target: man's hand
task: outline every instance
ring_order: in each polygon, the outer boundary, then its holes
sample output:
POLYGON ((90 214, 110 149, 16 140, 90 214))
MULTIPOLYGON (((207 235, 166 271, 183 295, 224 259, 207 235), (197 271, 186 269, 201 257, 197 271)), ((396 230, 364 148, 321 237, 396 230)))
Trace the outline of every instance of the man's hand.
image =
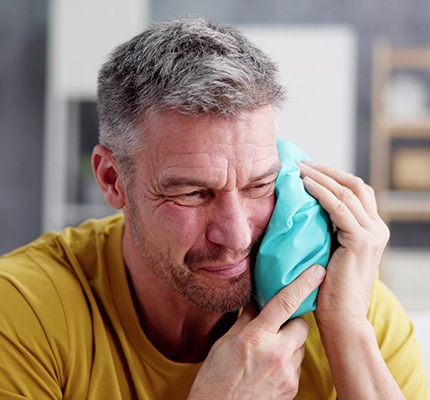
POLYGON ((329 261, 326 278, 320 288, 315 315, 324 348, 330 364, 339 399, 370 400, 375 399, 405 399, 388 369, 379 349, 373 328, 367 320, 371 290, 383 251, 389 238, 389 230, 377 213, 377 208, 373 190, 360 179, 353 175, 310 163, 299 164, 304 183, 308 192, 317 199, 326 210, 337 229, 337 238, 340 246, 336 250, 329 261))
POLYGON ((326 322, 329 327, 335 322, 339 324, 349 322, 353 320, 366 320, 369 306, 370 293, 383 251, 389 238, 389 230, 378 214, 374 193, 371 187, 365 184, 361 179, 350 174, 310 163, 299 164, 305 186, 309 193, 316 198, 329 214, 331 219, 337 230, 337 238, 340 245, 331 257, 327 270, 327 276, 320 290, 318 297, 318 307, 315 313, 317 319, 322 325, 326 322))
POLYGON ((300 368, 304 355, 304 344, 309 332, 308 326, 304 320, 298 318, 285 323, 296 310, 304 299, 321 284, 326 271, 320 266, 313 266, 304 272, 292 283, 277 294, 257 316, 256 304, 250 304, 229 331, 215 343, 201 368, 191 389, 189 399, 209 399, 213 400, 222 399, 293 399, 297 393, 300 373, 300 368))

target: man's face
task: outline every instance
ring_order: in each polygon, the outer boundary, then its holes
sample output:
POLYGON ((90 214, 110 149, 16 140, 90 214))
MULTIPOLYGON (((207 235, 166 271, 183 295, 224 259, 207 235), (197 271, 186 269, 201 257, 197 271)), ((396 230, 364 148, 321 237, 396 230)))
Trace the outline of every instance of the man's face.
POLYGON ((212 312, 225 312, 235 310, 247 303, 251 295, 251 272, 257 243, 265 229, 274 207, 274 183, 279 167, 272 107, 266 107, 257 111, 245 113, 236 121, 206 115, 194 117, 186 116, 174 111, 165 111, 152 115, 147 122, 146 141, 145 147, 137 153, 135 174, 131 184, 126 186, 127 202, 125 210, 126 222, 130 227, 143 264, 165 284, 197 307, 212 312))

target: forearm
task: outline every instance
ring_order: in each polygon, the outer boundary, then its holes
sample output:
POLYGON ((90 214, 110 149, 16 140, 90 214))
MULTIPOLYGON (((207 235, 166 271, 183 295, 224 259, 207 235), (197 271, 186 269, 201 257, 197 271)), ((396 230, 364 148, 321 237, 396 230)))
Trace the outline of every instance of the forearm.
POLYGON ((393 400, 405 398, 389 370, 380 352, 372 326, 366 321, 360 321, 352 324, 345 324, 339 328, 333 328, 334 324, 328 329, 320 329, 322 341, 330 364, 339 399, 370 400, 375 399, 388 399, 393 400))

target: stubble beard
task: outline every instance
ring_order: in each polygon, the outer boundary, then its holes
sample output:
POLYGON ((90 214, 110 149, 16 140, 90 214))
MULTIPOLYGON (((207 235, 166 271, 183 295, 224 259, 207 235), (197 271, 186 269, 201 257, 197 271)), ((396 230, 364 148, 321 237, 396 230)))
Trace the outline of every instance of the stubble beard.
POLYGON ((246 258, 251 252, 251 266, 253 264, 256 241, 250 245, 248 249, 240 254, 233 255, 230 250, 218 246, 209 252, 188 252, 181 264, 172 260, 168 248, 154 238, 149 229, 145 229, 145 224, 139 213, 138 206, 132 191, 125 190, 128 194, 128 212, 132 234, 141 256, 150 270, 158 277, 162 283, 181 296, 194 306, 204 311, 216 313, 220 312, 224 313, 237 310, 248 304, 251 299, 252 291, 252 281, 250 268, 240 275, 229 279, 215 279, 210 285, 196 272, 197 266, 203 264, 210 265, 210 263, 224 260, 232 256, 246 258))

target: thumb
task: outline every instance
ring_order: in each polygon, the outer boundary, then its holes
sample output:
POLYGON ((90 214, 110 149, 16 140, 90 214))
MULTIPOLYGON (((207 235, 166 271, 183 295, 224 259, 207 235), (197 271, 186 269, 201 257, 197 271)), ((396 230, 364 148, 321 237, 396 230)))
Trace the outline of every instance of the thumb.
POLYGON ((251 321, 258 315, 259 311, 259 309, 256 303, 252 300, 243 308, 243 309, 238 319, 237 320, 230 329, 228 333, 233 334, 233 335, 237 333, 241 330, 251 321))
POLYGON ((281 327, 293 314, 307 297, 313 291, 320 285, 324 278, 326 271, 321 265, 314 265, 303 272, 292 282, 277 293, 267 304, 261 312, 258 317, 254 319, 253 324, 259 325, 262 329, 273 333, 277 333, 281 327))

